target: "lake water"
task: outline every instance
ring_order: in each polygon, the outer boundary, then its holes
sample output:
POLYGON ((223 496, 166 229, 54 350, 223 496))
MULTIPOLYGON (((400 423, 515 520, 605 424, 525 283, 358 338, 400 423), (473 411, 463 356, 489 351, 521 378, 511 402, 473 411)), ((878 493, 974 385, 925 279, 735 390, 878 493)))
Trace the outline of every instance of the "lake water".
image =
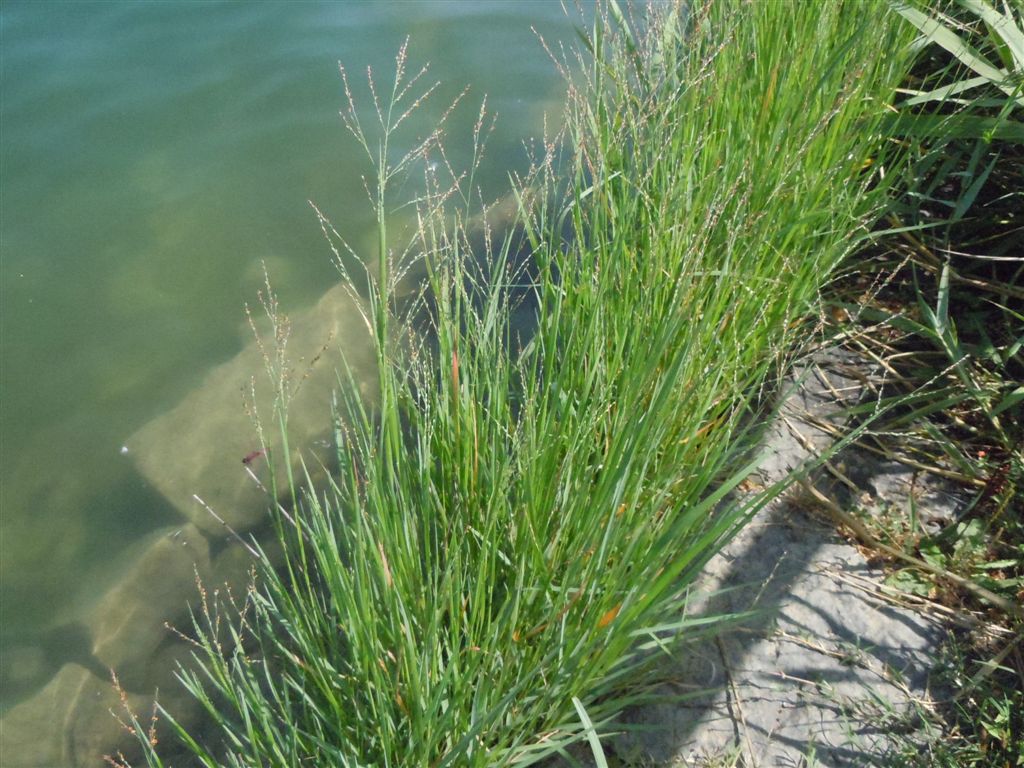
POLYGON ((338 61, 346 65, 354 84, 369 65, 383 82, 392 75, 395 52, 409 35, 410 70, 427 63, 442 86, 405 132, 409 143, 426 132, 448 102, 468 84, 469 94, 447 129, 457 162, 463 160, 481 97, 498 116, 481 182, 496 196, 509 170, 526 167, 524 140, 540 138, 545 112, 557 121, 564 100, 561 81, 531 27, 548 39, 574 42, 573 23, 556 0, 470 2, 102 3, 5 1, 0 16, 2 71, 2 151, 0 305, 2 313, 2 443, 0 569, 0 711, 30 700, 70 662, 95 669, 89 614, 154 534, 185 521, 121 449, 131 435, 192 392, 215 366, 233 357, 251 340, 242 306, 254 302, 265 262, 284 309, 299 311, 314 304, 339 279, 309 201, 313 199, 356 244, 366 242, 372 225, 361 179, 368 167, 337 116, 344 103, 338 61))

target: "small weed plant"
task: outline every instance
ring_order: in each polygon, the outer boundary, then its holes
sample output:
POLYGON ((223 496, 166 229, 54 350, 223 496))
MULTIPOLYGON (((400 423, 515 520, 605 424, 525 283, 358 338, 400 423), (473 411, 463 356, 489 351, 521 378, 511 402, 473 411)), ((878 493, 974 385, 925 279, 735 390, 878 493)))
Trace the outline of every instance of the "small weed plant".
POLYGON ((889 232, 856 260, 854 277, 842 283, 843 309, 863 321, 852 343, 888 381, 884 394, 909 398, 893 418, 878 422, 866 448, 957 485, 963 502, 941 530, 925 530, 913 505, 909 516, 891 512, 865 521, 881 539, 927 568, 894 561, 889 583, 952 608, 973 631, 959 633, 952 641, 944 676, 953 692, 938 718, 932 716, 926 754, 913 752, 912 765, 1024 766, 1024 642, 1021 607, 1024 602, 1024 335, 1024 37, 1024 6, 1018 1, 957 0, 949 3, 897 2, 893 7, 917 30, 919 55, 896 103, 904 119, 900 130, 915 159, 895 189, 897 205, 888 213, 889 232))

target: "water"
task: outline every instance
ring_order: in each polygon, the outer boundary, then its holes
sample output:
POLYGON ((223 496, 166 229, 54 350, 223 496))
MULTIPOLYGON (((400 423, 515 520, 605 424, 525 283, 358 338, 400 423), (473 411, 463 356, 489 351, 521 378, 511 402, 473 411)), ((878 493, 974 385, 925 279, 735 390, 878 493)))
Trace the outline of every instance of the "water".
POLYGON ((442 87, 405 134, 409 143, 427 130, 448 101, 469 84, 467 100, 448 125, 452 146, 465 148, 483 94, 499 118, 481 181, 496 194, 508 170, 526 167, 522 140, 540 137, 545 111, 556 120, 564 99, 557 74, 530 26, 549 39, 572 41, 572 24, 557 1, 416 2, 170 3, 6 2, 2 11, 2 261, 0 283, 2 314, 2 537, 0 541, 1 656, 6 657, 0 710, 31 698, 68 661, 90 664, 89 613, 151 532, 182 523, 181 516, 120 451, 128 436, 186 396, 214 366, 234 356, 249 339, 242 306, 255 300, 265 262, 284 307, 297 310, 310 305, 339 279, 307 199, 313 199, 356 244, 365 242, 372 225, 360 178, 368 169, 337 115, 344 103, 337 62, 345 63, 354 80, 370 65, 383 81, 392 74, 394 54, 408 34, 411 69, 428 62, 442 87), (25 670, 10 660, 28 658, 25 670))

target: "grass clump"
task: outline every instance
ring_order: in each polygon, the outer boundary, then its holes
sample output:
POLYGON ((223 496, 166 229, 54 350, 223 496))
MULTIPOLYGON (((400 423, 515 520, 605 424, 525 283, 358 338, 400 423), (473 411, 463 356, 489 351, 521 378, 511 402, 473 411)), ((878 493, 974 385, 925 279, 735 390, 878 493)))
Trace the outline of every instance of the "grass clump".
POLYGON ((380 222, 376 279, 371 281, 367 317, 379 351, 379 398, 373 411, 343 393, 337 423, 338 469, 328 487, 296 491, 296 506, 275 518, 289 557, 280 571, 264 564, 249 595, 198 617, 200 669, 182 675, 217 727, 209 734, 178 733, 202 765, 500 765, 534 763, 583 738, 595 749, 624 707, 643 698, 661 657, 689 627, 684 616, 686 593, 703 565, 747 517, 781 490, 781 485, 742 501, 729 495, 752 468, 769 390, 802 338, 823 284, 881 214, 891 158, 879 126, 894 87, 905 76, 908 56, 878 57, 878 50, 906 50, 907 30, 883 3, 718 3, 654 6, 644 19, 628 18, 610 1, 600 12, 579 58, 558 58, 571 80, 565 142, 550 142, 530 177, 518 186, 518 235, 494 240, 484 266, 470 248, 471 174, 443 182, 428 172, 414 247, 399 249, 388 236, 389 190, 396 175, 441 146, 431 139, 395 163, 388 147, 407 110, 425 94, 400 60, 389 103, 373 97, 382 138, 378 147, 354 120, 349 124, 379 172, 371 197, 380 222), (425 333, 405 338, 394 316, 396 278, 410 255, 429 273, 425 333), (523 294, 535 317, 521 346, 511 322, 523 294))

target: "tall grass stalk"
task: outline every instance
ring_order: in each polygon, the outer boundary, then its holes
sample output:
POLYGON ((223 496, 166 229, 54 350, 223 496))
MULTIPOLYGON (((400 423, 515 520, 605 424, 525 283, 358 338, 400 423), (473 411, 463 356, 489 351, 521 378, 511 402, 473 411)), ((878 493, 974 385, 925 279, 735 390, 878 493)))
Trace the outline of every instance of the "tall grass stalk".
MULTIPOLYGON (((429 272, 429 343, 395 344, 386 188, 396 171, 385 145, 404 107, 377 107, 385 133, 380 148, 356 133, 378 164, 379 268, 368 306, 380 363, 380 406, 373 411, 346 397, 338 423, 339 469, 329 487, 305 490, 294 521, 280 524, 290 564, 282 573, 264 564, 243 605, 213 605, 197 616, 200 668, 182 675, 216 724, 216 734, 181 735, 204 765, 478 766, 533 763, 583 738, 595 748, 623 708, 642 697, 677 636, 697 629, 683 615, 688 587, 729 535, 783 486, 740 501, 730 494, 753 467, 767 391, 809 328, 819 289, 881 211, 890 159, 878 122, 906 70, 908 55, 878 56, 879 51, 906 51, 909 32, 883 2, 778 2, 654 6, 641 21, 625 16, 613 1, 603 6, 578 59, 559 59, 571 83, 564 154, 553 144, 521 188, 518 230, 529 242, 527 264, 515 237, 496 238, 484 269, 469 248, 466 209, 455 216, 445 203, 474 197, 463 176, 449 188, 428 177, 418 243, 429 272), (513 301, 527 274, 537 321, 527 344, 514 344, 513 301)), ((400 63, 392 97, 416 104, 400 63)))

